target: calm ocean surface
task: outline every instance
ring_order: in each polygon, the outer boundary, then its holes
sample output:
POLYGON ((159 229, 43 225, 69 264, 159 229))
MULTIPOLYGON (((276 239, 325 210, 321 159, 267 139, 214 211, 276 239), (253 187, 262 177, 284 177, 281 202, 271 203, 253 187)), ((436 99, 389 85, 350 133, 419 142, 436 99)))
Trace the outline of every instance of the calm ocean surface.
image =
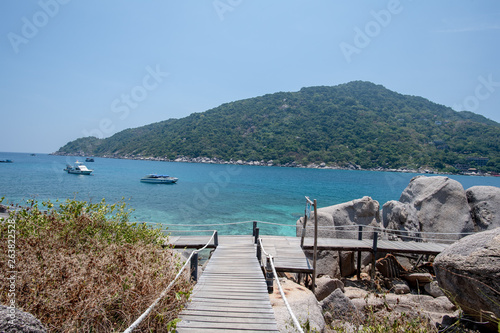
MULTIPOLYGON (((9 202, 23 203, 28 199, 34 198, 40 201, 74 199, 97 202, 104 198, 109 203, 117 202, 123 197, 134 210, 131 220, 184 225, 222 223, 257 220, 294 226, 298 218, 304 214, 305 196, 316 199, 320 208, 367 196, 379 201, 381 207, 388 200, 398 200, 401 193, 415 174, 384 172, 308 169, 164 162, 95 158, 95 163, 85 163, 90 169, 94 169, 93 175, 87 176, 68 174, 63 171, 66 163, 73 164, 78 158, 40 154, 0 153, 0 159, 12 159, 14 163, 0 163, 0 197, 4 196, 9 202), (149 173, 168 174, 179 178, 178 183, 173 185, 140 183, 140 178, 149 173)), ((462 184, 465 189, 477 185, 500 186, 500 177, 449 176, 462 184)), ((169 229, 218 229, 221 234, 251 234, 251 224, 236 224, 220 227, 201 227, 177 226, 169 229)), ((296 228, 270 225, 260 225, 262 234, 294 235, 296 228)))

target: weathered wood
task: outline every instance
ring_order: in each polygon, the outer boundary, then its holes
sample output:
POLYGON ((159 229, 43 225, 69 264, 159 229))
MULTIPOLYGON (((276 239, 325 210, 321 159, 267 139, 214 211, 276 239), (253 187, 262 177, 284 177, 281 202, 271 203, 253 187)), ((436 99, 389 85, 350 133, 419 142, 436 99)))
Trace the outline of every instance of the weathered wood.
POLYGON ((220 244, 214 252, 197 284, 193 290, 191 299, 179 316, 181 320, 177 325, 177 332, 183 333, 190 332, 219 332, 223 331, 238 332, 278 332, 276 322, 267 291, 267 286, 258 261, 255 255, 255 247, 252 237, 248 236, 244 238, 238 237, 233 238, 219 237, 220 244))

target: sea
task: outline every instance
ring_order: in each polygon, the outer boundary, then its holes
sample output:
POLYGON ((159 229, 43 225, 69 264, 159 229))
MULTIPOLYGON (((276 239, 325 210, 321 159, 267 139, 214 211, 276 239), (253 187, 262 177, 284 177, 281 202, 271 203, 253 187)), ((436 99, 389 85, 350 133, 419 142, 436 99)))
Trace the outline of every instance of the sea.
MULTIPOLYGON (((316 169, 218 164, 172 162, 103 158, 96 157, 94 162, 84 163, 88 168, 94 170, 91 176, 69 174, 63 171, 67 163, 73 165, 77 160, 84 162, 82 158, 44 154, 0 153, 0 160, 11 159, 14 163, 0 163, 0 196, 5 198, 3 203, 26 204, 27 200, 35 199, 40 202, 49 200, 55 203, 71 198, 95 203, 104 199, 111 204, 123 200, 132 211, 130 221, 158 224, 173 234, 189 231, 202 234, 217 229, 221 235, 252 234, 252 221, 260 221, 259 226, 261 234, 284 235, 295 235, 296 221, 306 213, 306 196, 312 200, 316 199, 319 208, 333 205, 368 196, 379 202, 381 207, 387 201, 399 199, 401 194, 412 178, 419 174, 411 173, 351 170, 316 169), (179 178, 178 183, 169 185, 141 183, 140 179, 149 173, 166 174, 179 178)), ((500 177, 445 175, 460 182, 465 189, 478 185, 500 186, 500 177)))

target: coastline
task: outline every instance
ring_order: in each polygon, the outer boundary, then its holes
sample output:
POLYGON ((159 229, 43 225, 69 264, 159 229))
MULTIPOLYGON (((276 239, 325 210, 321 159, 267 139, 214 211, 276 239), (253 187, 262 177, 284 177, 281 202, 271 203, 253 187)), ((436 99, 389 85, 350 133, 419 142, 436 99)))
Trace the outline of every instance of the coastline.
MULTIPOLYGON (((197 157, 193 158, 184 156, 181 156, 175 159, 171 159, 164 157, 156 157, 137 155, 121 155, 116 154, 112 155, 101 155, 103 156, 92 155, 94 157, 118 159, 154 161, 168 162, 191 163, 216 164, 257 166, 278 167, 304 168, 311 169, 351 170, 368 171, 392 172, 405 173, 428 174, 451 175, 480 176, 495 176, 487 173, 468 173, 470 172, 452 173, 440 172, 429 167, 422 167, 417 169, 399 168, 398 169, 377 167, 365 169, 358 165, 354 164, 344 167, 336 165, 328 165, 324 162, 319 164, 313 163, 306 165, 301 164, 294 161, 284 164, 277 163, 272 160, 265 161, 263 160, 258 161, 230 160, 229 161, 217 158, 203 157, 197 157)), ((54 152, 48 155, 61 156, 67 156, 88 157, 89 155, 81 153, 77 154, 71 154, 54 152)))

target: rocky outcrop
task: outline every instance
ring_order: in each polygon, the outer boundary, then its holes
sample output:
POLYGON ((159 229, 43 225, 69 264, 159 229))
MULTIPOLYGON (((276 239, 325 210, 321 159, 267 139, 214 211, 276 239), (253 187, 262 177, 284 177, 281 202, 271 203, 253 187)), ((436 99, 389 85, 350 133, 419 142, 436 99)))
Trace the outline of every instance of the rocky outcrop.
POLYGON ((339 288, 343 293, 344 291, 344 284, 341 280, 337 279, 333 279, 328 276, 323 276, 321 277, 316 279, 316 284, 315 291, 314 293, 318 301, 322 301, 324 299, 334 291, 339 288))
POLYGON ((389 315, 389 313, 405 313, 414 316, 426 315, 435 323, 441 323, 444 317, 456 314, 457 307, 444 296, 435 298, 428 295, 420 295, 412 294, 398 295, 391 293, 383 295, 384 296, 369 293, 362 289, 354 287, 346 287, 345 295, 349 297, 358 310, 362 311, 368 308, 372 310, 377 315, 389 315))
POLYGON ((398 204, 391 202, 384 205, 383 217, 384 217, 383 223, 386 228, 399 230, 406 236, 417 234, 421 230, 424 240, 428 238, 425 233, 451 233, 448 235, 439 235, 441 239, 457 240, 474 231, 474 225, 471 218, 470 211, 464 189, 460 183, 447 177, 439 176, 432 177, 418 176, 413 178, 401 195, 398 204))
MULTIPOLYGON (((299 323, 304 324, 308 323, 313 331, 324 332, 326 324, 323 316, 321 308, 314 294, 308 289, 290 280, 282 278, 280 281, 288 302, 299 323)), ((276 282, 275 282, 273 294, 270 295, 271 304, 278 324, 278 328, 280 332, 294 332, 293 323, 281 296, 276 282)))
POLYGON ((382 215, 383 227, 391 231, 389 239, 392 240, 400 239, 406 241, 411 241, 420 237, 420 225, 418 220, 417 211, 415 208, 408 204, 393 200, 392 200, 383 204, 382 215))
POLYGON ((468 236, 453 244, 435 258, 434 267, 439 286, 448 292, 451 298, 461 306, 464 312, 482 319, 493 316, 500 319, 500 227, 492 230, 468 236))
MULTIPOLYGON (((380 206, 378 202, 370 197, 366 196, 365 197, 347 202, 332 206, 317 209, 318 221, 318 237, 347 238, 357 238, 357 230, 353 228, 339 228, 335 229, 331 227, 338 227, 359 225, 381 227, 380 212, 380 206)), ((312 213, 306 228, 306 237, 312 237, 314 234, 314 217, 312 213)), ((301 236, 303 221, 303 217, 297 221, 297 236, 301 236)))
POLYGON ((490 230, 495 228, 500 227, 500 188, 491 186, 475 186, 467 189, 466 194, 470 208, 476 231, 490 230))
POLYGON ((323 300, 320 304, 324 313, 329 313, 325 317, 335 320, 347 321, 356 324, 360 324, 364 319, 364 314, 358 310, 349 298, 345 296, 341 289, 336 289, 327 297, 323 300))
POLYGON ((32 315, 28 313, 15 308, 11 308, 0 304, 0 332, 11 333, 25 332, 28 333, 46 333, 47 331, 40 321, 32 315))

